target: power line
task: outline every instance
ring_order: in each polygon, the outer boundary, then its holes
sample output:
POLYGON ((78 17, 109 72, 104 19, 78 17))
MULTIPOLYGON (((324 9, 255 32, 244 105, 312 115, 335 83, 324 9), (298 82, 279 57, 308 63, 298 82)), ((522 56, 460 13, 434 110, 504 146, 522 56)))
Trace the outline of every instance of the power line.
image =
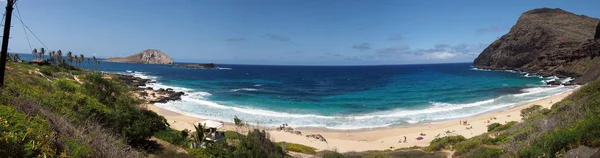
MULTIPOLYGON (((21 21, 23 26, 39 41, 43 46, 45 48, 48 50, 50 50, 38 37, 27 25, 23 23, 21 18, 18 16, 14 16, 21 21)), ((17 9, 18 11, 18 8, 17 9)))
POLYGON ((14 6, 16 7, 18 19, 19 19, 23 27, 23 28, 26 38, 27 39, 30 50, 30 51, 33 50, 29 39, 28 36, 28 34, 26 30, 24 22, 22 21, 20 17, 21 17, 21 15, 19 9, 18 10, 18 6, 15 2, 14 6))

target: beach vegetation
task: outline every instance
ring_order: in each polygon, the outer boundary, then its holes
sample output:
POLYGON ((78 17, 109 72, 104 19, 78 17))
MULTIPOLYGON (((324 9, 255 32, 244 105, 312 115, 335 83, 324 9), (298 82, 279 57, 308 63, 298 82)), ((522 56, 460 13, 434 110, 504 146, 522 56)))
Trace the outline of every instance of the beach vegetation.
POLYGON ((521 110, 521 114, 520 115, 522 118, 524 120, 533 115, 537 113, 543 109, 544 108, 540 105, 534 105, 532 106, 521 110))
POLYGON ((29 116, 23 113, 17 111, 13 108, 4 105, 0 105, 0 155, 8 157, 45 157, 53 155, 52 143, 48 138, 54 135, 46 120, 39 116, 29 116))
POLYGON ((154 134, 154 138, 155 137, 158 139, 169 142, 171 144, 181 147, 186 148, 190 146, 188 137, 191 136, 188 134, 190 134, 188 130, 179 131, 171 128, 167 128, 167 129, 159 131, 154 134))
POLYGON ((244 126, 244 124, 243 120, 242 120, 236 116, 234 116, 234 124, 237 126, 244 126))
MULTIPOLYGON (((286 142, 286 151, 290 151, 307 154, 313 155, 317 153, 315 148, 308 146, 307 146, 300 144, 286 142)), ((282 145, 282 142, 278 142, 277 144, 281 149, 282 145)))
POLYGON ((489 132, 502 125, 499 123, 493 123, 487 126, 487 131, 489 132))
POLYGON ((438 138, 436 138, 431 141, 429 146, 425 147, 425 151, 438 151, 444 149, 448 150, 452 150, 456 144, 466 140, 466 138, 460 135, 456 136, 449 136, 438 138))

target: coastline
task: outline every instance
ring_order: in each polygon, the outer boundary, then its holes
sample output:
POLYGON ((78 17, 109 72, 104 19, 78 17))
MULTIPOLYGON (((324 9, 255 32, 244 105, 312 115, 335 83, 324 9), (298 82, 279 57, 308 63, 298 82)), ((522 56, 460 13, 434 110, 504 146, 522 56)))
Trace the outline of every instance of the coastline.
MULTIPOLYGON (((550 108, 552 104, 560 101, 568 96, 580 87, 534 101, 514 106, 507 109, 501 109, 465 118, 470 126, 460 125, 457 120, 419 124, 399 127, 385 127, 368 129, 346 130, 341 130, 322 128, 298 128, 295 130, 303 132, 299 135, 287 132, 275 130, 275 128, 265 128, 273 141, 278 142, 283 141, 305 145, 317 148, 319 150, 333 150, 341 152, 377 150, 381 150, 410 147, 415 146, 427 146, 438 134, 442 138, 447 131, 454 131, 450 135, 461 135, 468 138, 487 132, 487 125, 493 123, 499 123, 504 124, 511 121, 521 121, 520 110, 535 105, 540 105, 545 108, 550 108), (321 134, 328 142, 323 142, 316 139, 305 137, 311 134, 321 134), (416 140, 420 133, 426 134, 423 140, 416 140), (405 135, 407 139, 407 143, 399 143, 399 139, 403 141, 405 135), (491 117, 496 117, 496 119, 490 120, 491 117), (472 129, 465 129, 468 127, 472 127, 472 129), (486 123, 489 119, 491 123, 486 123)), ((172 128, 177 130, 194 129, 193 124, 206 119, 189 116, 157 106, 153 104, 143 104, 146 108, 166 118, 172 128)), ((225 122, 223 130, 240 131, 234 124, 225 122)))

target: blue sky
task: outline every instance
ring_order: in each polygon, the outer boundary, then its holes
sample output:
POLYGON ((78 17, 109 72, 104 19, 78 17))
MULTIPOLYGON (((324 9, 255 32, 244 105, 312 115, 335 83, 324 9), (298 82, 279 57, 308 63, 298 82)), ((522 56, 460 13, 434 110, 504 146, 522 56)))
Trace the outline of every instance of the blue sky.
MULTIPOLYGON (((307 1, 276 0, 270 1, 247 1, 155 0, 19 0, 18 7, 24 22, 45 44, 49 49, 55 50, 59 49, 89 56, 106 57, 125 56, 136 53, 148 48, 159 49, 171 56, 178 62, 208 62, 238 64, 342 65, 416 64, 423 63, 471 62, 487 45, 508 31, 522 13, 528 10, 541 7, 560 8, 578 14, 584 14, 596 18, 600 17, 600 0, 580 0, 536 0, 524 1, 520 0, 486 1, 477 0, 459 1, 436 0, 426 1, 386 1, 382 0, 370 1, 315 0, 307 1)), ((31 52, 21 23, 14 17, 10 45, 11 52, 31 52)), ((43 46, 29 33, 32 47, 38 48, 43 46)))

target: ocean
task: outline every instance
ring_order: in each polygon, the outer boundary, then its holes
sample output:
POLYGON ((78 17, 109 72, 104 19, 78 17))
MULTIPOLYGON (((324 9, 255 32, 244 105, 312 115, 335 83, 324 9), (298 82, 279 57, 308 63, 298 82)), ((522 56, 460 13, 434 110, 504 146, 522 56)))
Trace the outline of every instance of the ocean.
MULTIPOLYGON (((159 107, 179 112, 191 116, 231 122, 235 116, 249 123, 264 126, 277 126, 285 122, 293 127, 322 127, 332 129, 358 129, 408 125, 429 122, 438 122, 459 119, 492 111, 505 109, 520 104, 545 98, 575 88, 575 86, 547 86, 545 82, 553 80, 567 81, 571 78, 562 79, 551 77, 532 76, 524 72, 479 70, 472 67, 469 63, 413 65, 365 66, 277 66, 255 65, 235 65, 217 64, 218 69, 197 69, 173 68, 161 65, 118 63, 102 62, 97 70, 112 73, 129 74, 158 81, 147 86, 155 88, 172 88, 186 93, 182 100, 166 103, 156 103, 159 107)), ((95 69, 94 64, 85 64, 86 68, 95 69)))

